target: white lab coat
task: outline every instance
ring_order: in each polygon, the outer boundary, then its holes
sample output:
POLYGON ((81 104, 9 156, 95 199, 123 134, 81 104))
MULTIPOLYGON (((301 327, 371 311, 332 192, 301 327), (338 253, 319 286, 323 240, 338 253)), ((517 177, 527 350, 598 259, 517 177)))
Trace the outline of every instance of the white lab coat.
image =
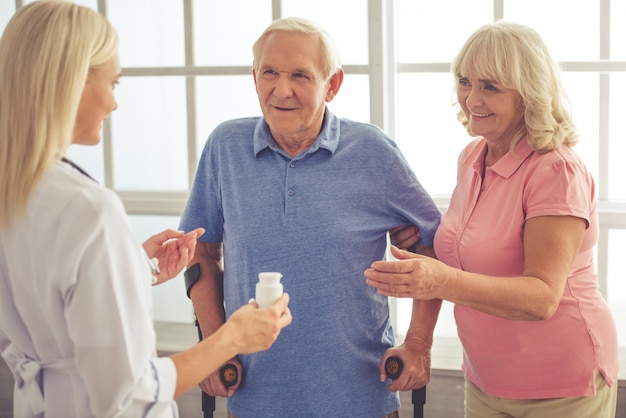
POLYGON ((176 370, 170 358, 156 358, 156 340, 152 319, 151 272, 146 254, 134 235, 120 200, 116 195, 66 164, 59 161, 44 177, 28 204, 27 215, 6 230, 0 230, 0 351, 15 376, 14 418, 44 417, 48 418, 125 417, 178 417, 174 396, 176 370))

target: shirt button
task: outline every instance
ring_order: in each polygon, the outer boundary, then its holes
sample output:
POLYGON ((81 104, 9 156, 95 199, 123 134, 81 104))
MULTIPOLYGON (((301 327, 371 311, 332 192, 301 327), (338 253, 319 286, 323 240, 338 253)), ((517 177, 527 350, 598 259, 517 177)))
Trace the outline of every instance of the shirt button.
POLYGON ((290 162, 290 167, 293 167, 291 168, 295 167, 295 163, 294 162, 290 162))
POLYGON ((287 194, 290 196, 293 196, 294 192, 293 190, 288 190, 287 194))

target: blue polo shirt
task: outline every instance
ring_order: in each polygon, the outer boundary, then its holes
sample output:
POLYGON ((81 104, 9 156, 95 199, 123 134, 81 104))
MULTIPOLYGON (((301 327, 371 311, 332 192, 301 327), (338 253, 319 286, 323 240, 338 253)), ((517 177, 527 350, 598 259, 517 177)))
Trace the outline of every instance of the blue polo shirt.
POLYGON ((309 149, 292 158, 275 143, 263 118, 259 117, 228 121, 217 127, 207 140, 180 227, 183 231, 203 227, 207 232, 199 239, 213 243, 224 243, 224 296, 227 317, 254 296, 259 271, 277 271, 282 273, 284 290, 289 293, 293 323, 283 331, 274 345, 265 352, 240 356, 244 370, 243 384, 228 402, 228 409, 237 417, 381 417, 398 409, 400 400, 379 381, 379 364, 386 349, 394 345, 387 299, 366 284, 363 274, 373 261, 382 259, 386 248, 386 234, 393 227, 406 223, 419 226, 424 243, 430 246, 441 216, 436 205, 420 184, 396 145, 384 132, 375 126, 338 118, 326 110, 321 134, 309 149))

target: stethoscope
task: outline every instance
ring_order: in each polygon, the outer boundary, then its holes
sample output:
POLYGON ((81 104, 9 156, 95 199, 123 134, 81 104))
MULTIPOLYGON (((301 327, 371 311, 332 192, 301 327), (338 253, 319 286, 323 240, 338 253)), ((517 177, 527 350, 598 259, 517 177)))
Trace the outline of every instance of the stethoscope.
POLYGON ((69 165, 83 175, 87 177, 97 183, 98 182, 83 169, 79 166, 67 158, 62 156, 61 161, 69 165))
MULTIPOLYGON (((156 276, 160 274, 160 269, 158 264, 158 260, 156 257, 150 258, 144 250, 143 252, 145 255, 151 269, 152 275, 152 283, 156 284, 158 280, 156 276)), ((61 161, 69 165, 83 175, 97 183, 98 182, 83 169, 75 163, 67 158, 62 156, 61 161)))

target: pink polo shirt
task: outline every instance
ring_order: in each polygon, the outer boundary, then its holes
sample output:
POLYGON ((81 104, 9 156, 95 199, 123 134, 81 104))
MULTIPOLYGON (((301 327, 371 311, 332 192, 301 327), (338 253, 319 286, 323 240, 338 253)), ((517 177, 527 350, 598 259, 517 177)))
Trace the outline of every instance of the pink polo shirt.
POLYGON ((480 180, 486 142, 481 138, 471 142, 461 154, 458 163, 458 180, 447 212, 443 215, 434 243, 437 257, 446 264, 468 271, 497 276, 514 276, 522 274, 524 265, 523 230, 525 221, 533 217, 551 215, 568 215, 585 219, 588 224, 584 239, 567 281, 561 302, 554 316, 544 321, 518 321, 502 319, 459 305, 454 306, 459 336, 464 348, 463 369, 468 379, 488 394, 507 398, 532 399, 595 395, 594 372, 599 369, 609 385, 613 386, 618 372, 617 338, 615 324, 607 304, 598 290, 597 275, 594 268, 593 251, 598 235, 597 206, 593 179, 578 156, 566 145, 546 154, 534 153, 524 140, 486 171, 484 182, 480 180))

